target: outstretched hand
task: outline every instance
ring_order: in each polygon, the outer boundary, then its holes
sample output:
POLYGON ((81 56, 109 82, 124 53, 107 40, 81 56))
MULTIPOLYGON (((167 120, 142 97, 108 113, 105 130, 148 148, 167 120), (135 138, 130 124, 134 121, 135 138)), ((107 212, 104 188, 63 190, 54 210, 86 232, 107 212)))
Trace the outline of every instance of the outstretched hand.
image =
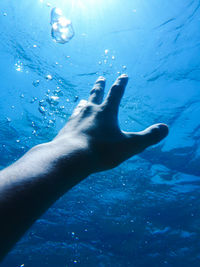
POLYGON ((62 139, 62 143, 66 137, 66 142, 73 139, 77 143, 87 147, 91 160, 91 172, 101 171, 115 167, 132 156, 141 152, 146 148, 159 142, 168 135, 168 126, 160 123, 151 126, 140 132, 124 132, 119 128, 118 119, 118 113, 120 102, 123 96, 128 80, 128 76, 123 73, 115 82, 112 86, 107 96, 103 102, 105 83, 105 77, 99 77, 90 93, 90 96, 88 100, 81 100, 77 107, 75 109, 67 124, 65 126, 59 133, 55 139, 56 140, 62 139))
POLYGON ((0 261, 31 225, 61 196, 70 189, 92 173, 112 168, 120 164, 125 160, 162 140, 168 133, 168 127, 164 124, 158 124, 154 125, 141 132, 133 133, 128 133, 120 130, 118 122, 118 111, 121 99, 128 81, 127 75, 122 75, 116 81, 111 88, 105 100, 103 101, 104 90, 105 86, 105 80, 102 76, 97 80, 91 92, 88 101, 82 100, 74 111, 67 124, 51 142, 38 145, 29 150, 25 155, 13 164, 0 172, 0 243, 4 245, 0 249, 0 261))

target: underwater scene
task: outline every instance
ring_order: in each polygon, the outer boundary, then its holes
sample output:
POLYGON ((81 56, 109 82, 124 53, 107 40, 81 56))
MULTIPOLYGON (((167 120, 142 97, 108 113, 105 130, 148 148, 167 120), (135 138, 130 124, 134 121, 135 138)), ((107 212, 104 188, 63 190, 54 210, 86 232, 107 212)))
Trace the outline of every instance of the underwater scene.
POLYGON ((90 91, 96 79, 100 76, 106 77, 106 94, 117 77, 123 73, 129 75, 129 82, 120 106, 119 119, 120 128, 126 131, 140 131, 155 123, 166 123, 170 127, 169 135, 160 143, 131 158, 112 170, 93 174, 66 193, 41 217, 37 220, 5 258, 0 267, 69 267, 73 266, 92 267, 200 267, 200 0, 46 0, 0 0, 0 137, 0 170, 11 164, 34 146, 52 140, 64 125, 81 99, 88 99, 90 91))

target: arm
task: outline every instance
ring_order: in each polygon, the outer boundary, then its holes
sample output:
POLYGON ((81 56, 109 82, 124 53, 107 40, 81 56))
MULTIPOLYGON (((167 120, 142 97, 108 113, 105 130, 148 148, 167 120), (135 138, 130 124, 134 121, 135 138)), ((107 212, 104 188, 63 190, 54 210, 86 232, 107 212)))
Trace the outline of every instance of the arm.
POLYGON ((97 80, 92 90, 88 101, 82 100, 74 111, 67 124, 51 142, 39 145, 33 148, 29 151, 20 159, 12 165, 0 172, 0 258, 1 260, 32 224, 62 195, 89 175, 93 173, 113 168, 132 156, 141 152, 146 148, 157 143, 165 137, 168 133, 168 127, 164 124, 157 124, 152 126, 141 132, 135 133, 128 133, 120 130, 118 124, 118 108, 129 78, 125 75, 119 77, 111 88, 105 100, 103 101, 105 83, 105 79, 101 77, 97 80))

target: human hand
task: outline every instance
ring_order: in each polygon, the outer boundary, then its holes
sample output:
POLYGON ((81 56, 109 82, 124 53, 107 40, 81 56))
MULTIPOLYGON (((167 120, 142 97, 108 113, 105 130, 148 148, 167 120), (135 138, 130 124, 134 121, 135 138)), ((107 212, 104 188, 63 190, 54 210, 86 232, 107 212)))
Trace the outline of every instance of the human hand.
POLYGON ((87 152, 90 156, 91 164, 91 173, 94 172, 106 170, 115 167, 127 159, 141 152, 146 148, 159 142, 168 135, 168 126, 164 124, 155 124, 140 132, 124 132, 119 128, 118 119, 118 112, 121 99, 128 81, 128 75, 120 75, 111 88, 105 100, 103 101, 105 82, 105 77, 99 77, 90 93, 88 101, 82 99, 75 109, 66 126, 60 131, 55 140, 62 140, 62 144, 66 139, 66 142, 72 141, 81 147, 81 146, 86 147, 87 152))

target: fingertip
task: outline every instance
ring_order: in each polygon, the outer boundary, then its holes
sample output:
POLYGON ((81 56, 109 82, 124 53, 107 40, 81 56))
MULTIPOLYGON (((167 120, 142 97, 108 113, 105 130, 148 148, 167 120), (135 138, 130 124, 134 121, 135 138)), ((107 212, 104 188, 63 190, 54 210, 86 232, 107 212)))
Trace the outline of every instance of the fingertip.
POLYGON ((158 125, 157 123, 160 133, 160 135, 162 139, 166 137, 168 135, 169 131, 169 129, 168 125, 167 125, 163 123, 159 123, 158 125))
POLYGON ((144 139, 144 143, 146 147, 157 144, 158 143, 168 135, 169 129, 167 125, 163 123, 157 123, 159 124, 155 124, 149 127, 143 131, 141 133, 144 139))
POLYGON ((118 77, 127 78, 128 78, 128 75, 126 74, 122 74, 118 77))
POLYGON ((107 81, 106 80, 106 78, 102 76, 99 76, 97 80, 96 79, 96 83, 103 82, 107 81))
POLYGON ((127 85, 128 81, 128 75, 124 74, 123 74, 119 76, 114 84, 114 85, 118 85, 124 87, 127 85))
POLYGON ((167 125, 162 123, 157 123, 159 124, 152 125, 149 129, 149 139, 150 143, 155 144, 157 144, 158 143, 168 135, 169 129, 167 125))

